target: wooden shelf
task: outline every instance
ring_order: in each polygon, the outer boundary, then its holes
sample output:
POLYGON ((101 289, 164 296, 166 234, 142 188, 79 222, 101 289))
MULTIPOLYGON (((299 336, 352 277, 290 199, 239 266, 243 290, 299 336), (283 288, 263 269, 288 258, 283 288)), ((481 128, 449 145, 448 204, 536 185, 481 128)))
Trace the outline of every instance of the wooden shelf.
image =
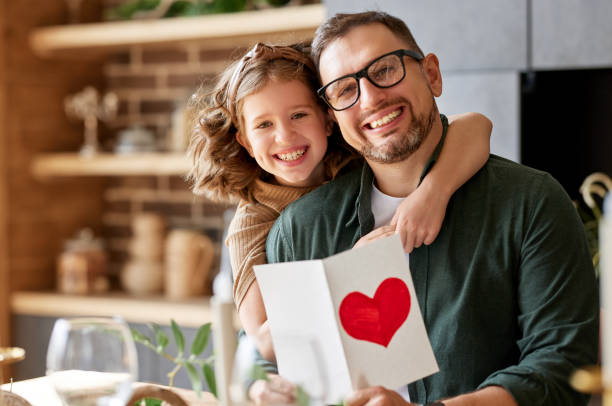
POLYGON ((184 154, 156 153, 128 154, 98 154, 91 157, 85 157, 75 153, 57 153, 40 155, 34 158, 31 167, 32 173, 37 177, 66 176, 136 176, 140 175, 169 176, 181 176, 186 174, 190 167, 188 157, 184 154))
POLYGON ((326 12, 322 4, 276 8, 262 10, 194 17, 174 18, 154 20, 140 20, 45 27, 34 30, 29 37, 32 49, 40 56, 82 55, 83 51, 99 51, 130 47, 136 45, 159 45, 195 41, 205 44, 208 49, 225 49, 238 46, 247 46, 256 41, 277 41, 285 40, 294 41, 312 38, 317 27, 324 21, 326 12))
MULTIPOLYGON (((11 299, 11 310, 13 314, 49 317, 110 316, 119 315, 129 322, 138 323, 146 323, 153 322, 163 325, 169 325, 170 319, 174 319, 180 326, 189 327, 197 327, 212 320, 212 316, 209 303, 209 298, 197 298, 180 301, 171 301, 162 296, 156 296, 136 297, 121 293, 91 296, 66 295, 53 292, 29 292, 23 291, 13 293, 11 299)), ((240 324, 236 315, 234 322, 235 327, 239 328, 240 324)))

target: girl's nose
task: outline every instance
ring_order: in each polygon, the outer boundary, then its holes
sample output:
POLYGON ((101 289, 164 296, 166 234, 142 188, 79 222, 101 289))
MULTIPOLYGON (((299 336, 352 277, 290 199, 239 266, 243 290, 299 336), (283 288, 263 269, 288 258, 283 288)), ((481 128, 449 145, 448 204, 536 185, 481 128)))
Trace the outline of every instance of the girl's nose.
POLYGON ((281 144, 290 142, 296 135, 294 128, 290 123, 284 122, 280 122, 277 127, 275 135, 276 141, 277 143, 281 144))

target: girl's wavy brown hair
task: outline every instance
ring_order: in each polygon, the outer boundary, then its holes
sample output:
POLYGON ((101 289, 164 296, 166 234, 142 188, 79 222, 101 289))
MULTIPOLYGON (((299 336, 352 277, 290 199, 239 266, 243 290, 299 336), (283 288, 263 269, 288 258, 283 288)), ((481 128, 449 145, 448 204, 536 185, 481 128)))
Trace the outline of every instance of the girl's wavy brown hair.
MULTIPOLYGON (((237 141, 236 134, 243 129, 242 110, 242 102, 245 97, 260 90, 272 81, 284 81, 299 80, 311 89, 322 110, 326 112, 327 108, 314 92, 320 85, 314 66, 308 55, 309 46, 303 43, 286 46, 270 46, 258 43, 240 59, 232 63, 221 75, 213 91, 207 91, 203 85, 191 98, 189 108, 193 121, 188 150, 188 155, 192 163, 191 169, 187 176, 194 193, 206 196, 212 200, 226 202, 235 202, 240 200, 255 201, 253 194, 256 178, 265 179, 269 176, 237 141)), ((344 164, 358 155, 345 142, 334 124, 334 131, 328 139, 328 147, 324 162, 327 177, 332 179, 344 164)))

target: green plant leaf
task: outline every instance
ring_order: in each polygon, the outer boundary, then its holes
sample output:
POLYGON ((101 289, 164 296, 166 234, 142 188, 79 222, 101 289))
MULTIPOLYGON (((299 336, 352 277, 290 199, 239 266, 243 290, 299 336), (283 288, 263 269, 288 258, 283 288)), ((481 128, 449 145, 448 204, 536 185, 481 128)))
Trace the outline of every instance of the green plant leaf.
POLYGON ((172 319, 171 320, 171 327, 174 337, 177 348, 178 354, 179 357, 183 355, 184 349, 184 336, 180 328, 176 322, 172 319))
MULTIPOLYGON (((144 400, 145 402, 145 406, 161 406, 163 402, 162 400, 154 398, 146 398, 144 400)), ((134 405, 136 406, 140 406, 140 403, 138 402, 134 405)))
POLYGON ((135 341, 144 344, 151 344, 151 339, 136 329, 135 328, 131 328, 131 333, 134 340, 135 341))
POLYGON ((189 363, 186 363, 185 366, 186 369, 193 389, 199 397, 201 396, 202 386, 201 378, 200 377, 196 369, 193 364, 189 363))
POLYGON ((169 339, 165 332, 164 332, 158 324, 154 323, 150 323, 149 325, 150 329, 154 332, 158 351, 159 352, 163 351, 168 344, 169 343, 169 339))
POLYGON ((125 1, 121 4, 109 10, 110 15, 117 18, 128 19, 132 18, 133 14, 139 11, 145 11, 152 10, 159 6, 160 0, 136 0, 132 1, 125 1))
POLYGON ((261 380, 268 381, 269 379, 268 375, 266 371, 261 365, 256 364, 252 366, 251 373, 251 378, 254 380, 261 380))
POLYGON ((271 6, 277 7, 286 5, 289 1, 290 0, 267 0, 268 4, 273 5, 271 6))
POLYGON ((215 397, 216 398, 218 398, 217 393, 216 384, 216 380, 215 376, 214 371, 210 364, 205 364, 202 366, 202 370, 205 380, 210 391, 215 397))
POLYGON ((194 340, 191 347, 191 353, 196 356, 202 353, 206 347, 208 342, 211 328, 211 323, 206 323, 199 328, 197 332, 194 340))
POLYGON ((310 398, 308 394, 302 387, 298 385, 296 389, 296 402, 298 406, 308 406, 310 403, 310 398))

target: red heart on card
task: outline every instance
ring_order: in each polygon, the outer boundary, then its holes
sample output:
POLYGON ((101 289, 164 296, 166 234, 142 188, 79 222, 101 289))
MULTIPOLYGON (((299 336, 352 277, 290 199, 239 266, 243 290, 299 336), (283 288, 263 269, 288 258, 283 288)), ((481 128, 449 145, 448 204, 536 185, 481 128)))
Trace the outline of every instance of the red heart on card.
POLYGON ((374 295, 373 299, 359 292, 352 292, 345 296, 340 305, 339 312, 341 323, 347 334, 356 339, 372 342, 387 347, 393 336, 406 319, 410 311, 411 303, 411 298, 408 288, 402 279, 396 278, 387 278, 379 285, 374 295))

